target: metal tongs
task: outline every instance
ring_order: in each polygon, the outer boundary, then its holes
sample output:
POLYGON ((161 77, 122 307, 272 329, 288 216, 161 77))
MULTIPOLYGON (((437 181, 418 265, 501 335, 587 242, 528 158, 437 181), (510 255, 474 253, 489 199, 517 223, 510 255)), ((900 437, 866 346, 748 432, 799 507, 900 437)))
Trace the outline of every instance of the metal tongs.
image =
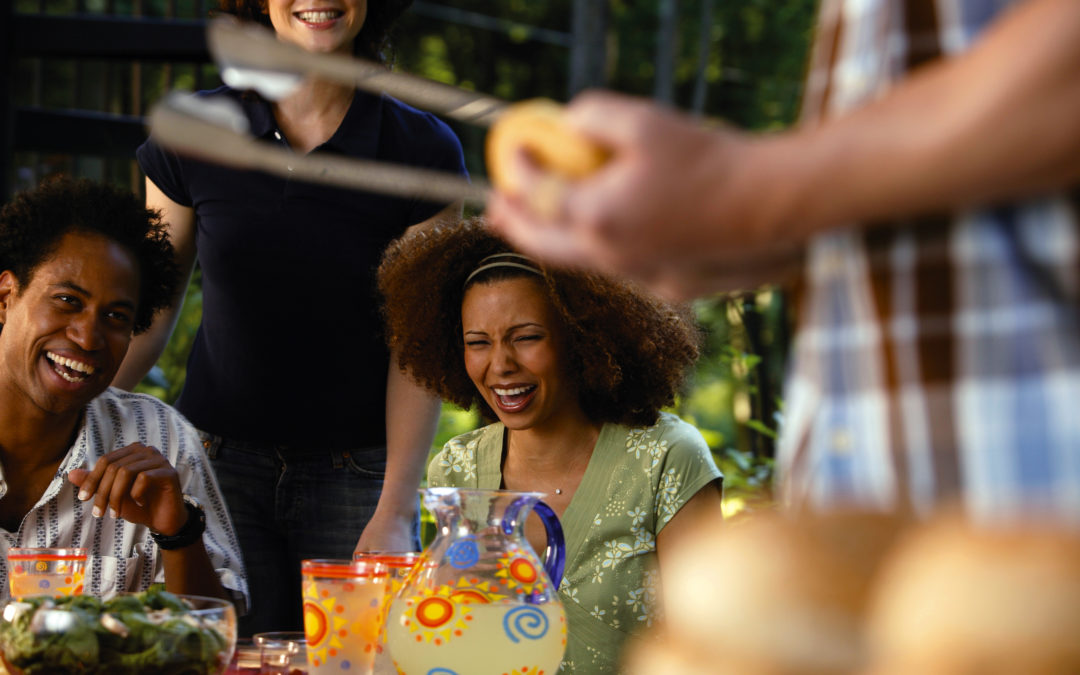
POLYGON ((164 146, 208 161, 240 169, 258 170, 284 177, 411 198, 415 197, 450 203, 460 200, 481 205, 486 200, 490 187, 480 179, 469 180, 458 174, 375 161, 354 159, 327 153, 298 154, 278 144, 260 140, 250 135, 247 117, 235 102, 226 98, 212 99, 173 91, 152 108, 149 118, 152 138, 164 146))
MULTIPOLYGON (((278 144, 252 138, 246 116, 236 103, 229 99, 201 97, 173 91, 152 108, 149 117, 151 136, 165 147, 209 161, 238 168, 259 170, 285 177, 400 196, 451 202, 461 200, 482 205, 491 189, 485 182, 446 172, 350 158, 322 153, 296 154, 278 144)), ((308 74, 376 93, 386 93, 409 104, 461 121, 485 126, 490 124, 508 107, 505 101, 412 75, 393 72, 380 64, 341 55, 312 53, 279 39, 270 31, 258 25, 225 18, 210 21, 207 34, 210 50, 226 83, 235 88, 253 89, 272 101, 291 94, 308 74)))

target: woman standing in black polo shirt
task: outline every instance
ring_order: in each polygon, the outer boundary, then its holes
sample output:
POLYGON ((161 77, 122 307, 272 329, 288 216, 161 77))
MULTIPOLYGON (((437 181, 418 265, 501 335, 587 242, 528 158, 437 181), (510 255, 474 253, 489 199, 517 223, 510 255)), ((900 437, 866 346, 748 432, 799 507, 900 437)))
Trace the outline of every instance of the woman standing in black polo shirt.
MULTIPOLYGON (((407 229, 438 218, 460 216, 461 204, 436 204, 290 181, 259 172, 239 171, 180 157, 148 141, 136 153, 146 175, 147 205, 161 210, 170 228, 180 267, 190 273, 197 259, 202 272, 203 318, 189 359, 185 387, 176 405, 201 431, 236 528, 245 558, 253 606, 241 623, 241 634, 301 628, 299 561, 311 557, 350 557, 359 537, 362 547, 400 550, 416 547, 416 492, 437 423, 439 403, 391 365, 382 338, 374 296, 375 271, 383 248, 407 229)), ((465 173, 461 145, 444 122, 385 96, 373 96, 330 82, 310 80, 292 96, 275 103, 226 87, 199 95, 230 97, 241 104, 257 137, 282 144, 299 154, 317 151, 465 173)), ((222 0, 222 10, 272 25, 280 38, 314 52, 352 53, 379 60, 387 47, 386 31, 411 0, 222 0)), ((129 388, 137 384, 156 361, 168 341, 184 296, 133 345, 114 384, 129 388)))

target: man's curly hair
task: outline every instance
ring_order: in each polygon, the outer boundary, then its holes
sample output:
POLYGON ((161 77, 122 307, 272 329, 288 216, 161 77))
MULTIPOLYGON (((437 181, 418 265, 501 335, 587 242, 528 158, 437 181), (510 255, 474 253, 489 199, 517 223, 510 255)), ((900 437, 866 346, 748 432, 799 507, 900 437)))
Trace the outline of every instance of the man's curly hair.
MULTIPOLYGON (((542 279, 529 271, 501 266, 478 274, 467 285, 520 276, 535 278, 546 286, 552 304, 565 325, 569 344, 568 375, 575 379, 582 409, 591 420, 636 426, 655 424, 661 408, 672 403, 699 353, 700 333, 688 308, 670 305, 625 282, 591 272, 542 266, 542 279)), ((496 418, 469 377, 465 367, 461 312, 467 278, 486 256, 512 250, 477 218, 462 223, 444 224, 404 236, 388 247, 379 269, 379 286, 388 344, 397 354, 399 367, 446 400, 464 408, 477 405, 487 420, 496 418)))
MULTIPOLYGON (((390 41, 390 30, 393 24, 412 3, 412 0, 368 0, 365 20, 360 32, 354 40, 353 51, 354 55, 385 64, 392 60, 392 49, 390 41)), ((219 0, 219 8, 217 13, 231 14, 242 20, 255 21, 272 29, 272 23, 265 9, 266 0, 219 0)))
POLYGON ((171 303, 179 281, 179 275, 168 233, 156 211, 146 209, 137 197, 129 191, 84 179, 57 177, 44 182, 35 189, 19 193, 0 212, 0 270, 10 270, 24 289, 31 281, 35 270, 54 253, 64 235, 73 232, 99 234, 121 245, 135 257, 139 266, 140 289, 133 330, 136 335, 150 326, 154 314, 171 303))

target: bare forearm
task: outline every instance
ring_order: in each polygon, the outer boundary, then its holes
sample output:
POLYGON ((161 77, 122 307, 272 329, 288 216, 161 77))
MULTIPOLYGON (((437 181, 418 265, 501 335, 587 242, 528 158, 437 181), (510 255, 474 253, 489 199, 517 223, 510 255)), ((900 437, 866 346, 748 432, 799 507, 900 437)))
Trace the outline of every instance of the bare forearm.
POLYGON ((412 526, 416 519, 417 489, 423 474, 437 424, 440 407, 439 401, 409 378, 397 368, 396 357, 392 356, 387 385, 387 467, 382 492, 374 515, 357 542, 357 550, 411 550, 414 545, 412 526))
POLYGON ((388 378, 387 405, 387 472, 379 507, 392 506, 395 511, 413 513, 415 509, 416 490, 423 475, 434 437, 441 407, 440 400, 392 365, 388 378))
MULTIPOLYGON (((388 508, 397 513, 408 514, 410 519, 415 514, 416 492, 426 467, 426 461, 431 449, 441 409, 441 400, 415 382, 399 368, 397 354, 391 354, 387 383, 386 427, 387 431, 387 463, 386 478, 378 509, 388 508)), ((456 202, 449 205, 430 219, 411 226, 408 231, 412 233, 440 225, 460 221, 464 203, 456 202)))
POLYGON ((189 546, 171 551, 162 550, 161 553, 165 575, 166 590, 176 593, 189 594, 231 599, 220 582, 217 574, 201 540, 189 546))
POLYGON ((154 322, 146 332, 133 338, 126 355, 111 385, 130 391, 138 385, 156 363, 167 345, 177 321, 180 311, 179 305, 175 310, 170 308, 165 310, 155 318, 154 322))
POLYGON ((735 262, 726 259, 721 262, 686 263, 680 266, 676 274, 666 277, 664 270, 647 280, 651 288, 662 296, 679 299, 702 297, 712 293, 737 293, 751 291, 769 285, 785 285, 796 280, 800 271, 805 248, 797 245, 786 247, 777 246, 772 250, 735 262), (687 284, 687 276, 696 280, 696 284, 687 284))
POLYGON ((160 213, 162 221, 168 228, 176 262, 181 275, 171 305, 156 315, 149 329, 133 339, 124 360, 113 381, 112 385, 129 390, 133 389, 156 363, 169 341, 180 314, 196 261, 195 228, 195 215, 192 208, 175 203, 160 190, 148 177, 145 182, 147 195, 146 207, 160 213))
POLYGON ((824 122, 773 135, 755 135, 730 129, 707 130, 695 121, 649 103, 605 92, 585 92, 566 108, 565 123, 610 152, 610 161, 585 180, 552 183, 550 173, 519 152, 513 168, 521 177, 521 192, 495 192, 486 211, 493 226, 523 251, 552 261, 594 267, 637 278, 665 295, 682 299, 786 272, 785 265, 773 266, 815 235, 832 228, 989 204, 1078 184, 1080 174, 1080 39, 1080 3, 1075 0, 1027 0, 997 20, 968 53, 924 67, 866 106, 824 122), (528 196, 544 194, 544 186, 557 185, 554 215, 528 196))
POLYGON ((758 176, 778 187, 761 219, 761 240, 796 240, 837 225, 975 206, 1062 188, 1080 180, 1080 62, 1080 4, 1072 0, 1030 0, 999 21, 972 50, 962 56, 930 66, 908 78, 881 100, 815 127, 760 140, 748 163, 746 181, 758 176))

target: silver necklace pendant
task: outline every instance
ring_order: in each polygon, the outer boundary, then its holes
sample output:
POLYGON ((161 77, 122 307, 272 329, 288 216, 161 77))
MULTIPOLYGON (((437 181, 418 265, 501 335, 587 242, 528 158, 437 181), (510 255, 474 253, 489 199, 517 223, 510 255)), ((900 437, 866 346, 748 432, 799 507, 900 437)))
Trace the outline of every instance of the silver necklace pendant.
POLYGON ((553 492, 557 495, 561 495, 563 491, 562 490, 561 488, 556 488, 553 492))

